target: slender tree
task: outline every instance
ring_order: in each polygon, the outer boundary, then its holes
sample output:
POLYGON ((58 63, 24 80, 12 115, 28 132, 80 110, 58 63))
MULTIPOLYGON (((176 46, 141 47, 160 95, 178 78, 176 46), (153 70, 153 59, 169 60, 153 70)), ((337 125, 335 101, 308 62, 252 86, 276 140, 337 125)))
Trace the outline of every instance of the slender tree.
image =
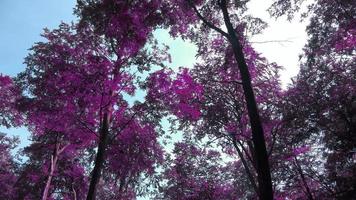
MULTIPOLYGON (((252 139, 254 147, 254 156, 256 161, 257 171, 258 178, 257 176, 259 190, 258 192, 260 199, 273 199, 273 193, 271 177, 267 151, 265 141, 263 127, 260 118, 254 92, 251 82, 251 77, 243 50, 243 44, 241 43, 242 33, 236 30, 238 24, 244 22, 237 17, 232 18, 229 13, 229 9, 233 9, 237 12, 243 13, 246 9, 245 5, 246 1, 229 1, 223 0, 202 2, 204 1, 194 1, 186 0, 182 1, 174 1, 174 6, 178 6, 185 13, 181 23, 176 23, 172 25, 181 27, 176 31, 193 39, 195 35, 203 32, 194 32, 194 28, 190 29, 189 24, 203 23, 203 29, 208 28, 223 36, 231 45, 236 62, 236 68, 238 68, 241 78, 244 95, 245 100, 252 132, 252 139), (227 32, 223 31, 220 27, 222 24, 226 28, 227 32), (221 13, 223 17, 219 18, 221 13)), ((250 17, 248 19, 256 22, 250 26, 258 26, 254 29, 258 31, 258 27, 264 24, 258 19, 250 17)))

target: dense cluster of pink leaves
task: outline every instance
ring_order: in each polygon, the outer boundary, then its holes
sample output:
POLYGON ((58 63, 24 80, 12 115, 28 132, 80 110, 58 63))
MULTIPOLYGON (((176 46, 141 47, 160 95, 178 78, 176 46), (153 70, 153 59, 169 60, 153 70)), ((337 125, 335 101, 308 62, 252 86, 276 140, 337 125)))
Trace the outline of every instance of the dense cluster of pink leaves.
POLYGON ((104 34, 106 37, 111 38, 111 42, 116 44, 114 51, 121 57, 129 58, 137 53, 146 43, 154 27, 159 25, 162 20, 162 15, 159 8, 162 2, 161 0, 144 0, 140 1, 112 0, 103 0, 91 2, 79 0, 76 11, 82 18, 82 24, 92 23, 95 27, 95 31, 100 34, 104 34))
POLYGON ((195 121, 199 119, 200 115, 200 106, 203 99, 203 88, 200 84, 193 80, 188 69, 182 69, 177 75, 175 79, 172 79, 173 71, 164 69, 152 73, 148 80, 149 88, 147 96, 147 100, 155 104, 163 105, 170 111, 179 118, 191 120, 195 121))
POLYGON ((156 163, 161 163, 163 159, 163 154, 162 150, 160 146, 157 142, 157 134, 152 126, 148 124, 144 126, 137 121, 131 121, 123 131, 118 136, 112 143, 112 144, 108 150, 108 154, 111 156, 108 159, 108 169, 118 176, 125 186, 130 183, 130 178, 139 176, 141 172, 145 172, 146 174, 153 175, 155 172, 155 167, 154 169, 156 163))

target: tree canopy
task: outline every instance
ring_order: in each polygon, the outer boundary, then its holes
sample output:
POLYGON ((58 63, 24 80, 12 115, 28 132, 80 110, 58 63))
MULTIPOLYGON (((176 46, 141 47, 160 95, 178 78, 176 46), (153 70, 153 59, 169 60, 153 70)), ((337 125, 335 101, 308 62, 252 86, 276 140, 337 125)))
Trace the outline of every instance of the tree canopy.
POLYGON ((15 77, 0 74, 0 125, 7 127, 27 126, 31 134, 31 145, 14 152, 19 140, 0 132, 0 199, 69 199, 78 200, 135 199, 142 197, 156 199, 181 200, 290 199, 297 200, 336 199, 356 199, 356 70, 355 66, 356 24, 356 2, 349 0, 338 1, 322 0, 309 1, 299 0, 275 0, 269 9, 271 17, 286 17, 290 19, 300 14, 310 21, 307 27, 308 40, 300 57, 300 71, 287 88, 283 90, 279 79, 282 67, 262 56, 251 44, 251 36, 262 32, 269 25, 261 19, 248 14, 248 0, 78 0, 74 13, 79 17, 79 22, 70 24, 61 23, 58 28, 51 30, 46 29, 42 35, 45 40, 34 44, 25 59, 26 69, 15 77), (168 48, 152 32, 165 28, 173 38, 179 37, 196 45, 197 50, 195 65, 172 68, 168 48), (172 150, 165 144, 180 133, 182 140, 174 142, 172 150), (143 94, 143 100, 132 102, 138 94, 143 94), (170 130, 162 123, 168 119, 170 130), (303 13, 302 6, 307 6, 307 12, 303 13))

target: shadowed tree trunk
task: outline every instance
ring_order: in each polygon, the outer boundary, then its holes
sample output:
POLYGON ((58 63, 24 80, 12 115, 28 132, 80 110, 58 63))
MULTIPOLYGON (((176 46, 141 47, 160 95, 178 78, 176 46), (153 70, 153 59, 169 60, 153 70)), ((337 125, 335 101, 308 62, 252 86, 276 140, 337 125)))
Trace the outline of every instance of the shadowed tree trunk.
POLYGON ((296 168, 297 166, 297 170, 299 174, 304 185, 304 187, 306 190, 308 200, 314 200, 312 193, 305 178, 303 171, 296 156, 294 157, 296 168))
POLYGON ((91 174, 91 178, 88 192, 87 196, 87 200, 95 200, 96 198, 97 186, 101 176, 102 170, 103 165, 105 160, 105 152, 106 150, 109 131, 108 129, 109 127, 109 118, 108 113, 105 113, 103 119, 102 125, 101 125, 99 142, 98 149, 94 165, 94 168, 91 174))
POLYGON ((240 72, 244 94, 247 106, 248 114, 250 121, 252 132, 252 139, 254 146, 255 156, 257 167, 259 194, 260 199, 267 200, 273 200, 273 193, 272 184, 267 152, 265 142, 264 133, 259 115, 256 101, 251 82, 250 74, 245 59, 242 49, 242 47, 236 35, 235 30, 230 20, 229 14, 227 9, 226 0, 221 0, 219 4, 223 13, 225 25, 228 31, 228 40, 232 46, 235 58, 240 72))
POLYGON ((202 20, 202 22, 210 28, 216 31, 226 38, 227 38, 232 47, 239 71, 241 76, 243 89, 245 98, 252 131, 253 151, 254 159, 256 163, 257 172, 258 190, 258 195, 261 200, 273 200, 273 191, 270 170, 267 151, 265 142, 264 133, 259 115, 256 101, 251 82, 251 79, 247 64, 246 63, 245 58, 242 47, 239 41, 234 28, 230 20, 226 0, 219 0, 218 3, 221 10, 223 14, 224 22, 228 32, 227 33, 214 25, 206 19, 204 17, 195 6, 191 0, 187 0, 187 1, 193 9, 198 17, 202 20))
POLYGON ((77 194, 75 189, 73 185, 72 186, 73 196, 73 200, 77 200, 77 194))
POLYGON ((247 176, 255 192, 258 194, 258 188, 256 184, 255 179, 248 166, 248 164, 244 157, 242 152, 240 150, 236 142, 236 139, 235 138, 231 139, 233 140, 233 144, 240 158, 240 160, 241 160, 245 170, 247 174, 247 176))

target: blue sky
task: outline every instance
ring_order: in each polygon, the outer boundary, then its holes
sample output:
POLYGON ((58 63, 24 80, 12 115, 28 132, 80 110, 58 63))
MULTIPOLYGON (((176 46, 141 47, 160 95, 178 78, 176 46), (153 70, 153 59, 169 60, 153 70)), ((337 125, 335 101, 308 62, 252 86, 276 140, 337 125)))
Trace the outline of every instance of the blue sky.
MULTIPOLYGON (((25 65, 23 63, 24 59, 28 53, 28 49, 36 42, 41 40, 40 35, 45 27, 47 27, 51 29, 56 27, 62 22, 60 21, 69 22, 76 19, 72 14, 75 3, 75 0, 0 0, 0 73, 13 76, 25 69, 25 65)), ((8 133, 9 134, 19 136, 21 141, 20 147, 25 147, 28 143, 28 132, 25 127, 7 129, 0 126, 0 132, 8 133)))
POLYGON ((75 0, 0 0, 0 73, 11 75, 15 75, 24 69, 23 60, 28 53, 27 49, 29 49, 33 44, 41 39, 40 35, 45 27, 47 27, 51 29, 57 27, 61 21, 68 22, 76 19, 72 14, 75 3, 75 0))

